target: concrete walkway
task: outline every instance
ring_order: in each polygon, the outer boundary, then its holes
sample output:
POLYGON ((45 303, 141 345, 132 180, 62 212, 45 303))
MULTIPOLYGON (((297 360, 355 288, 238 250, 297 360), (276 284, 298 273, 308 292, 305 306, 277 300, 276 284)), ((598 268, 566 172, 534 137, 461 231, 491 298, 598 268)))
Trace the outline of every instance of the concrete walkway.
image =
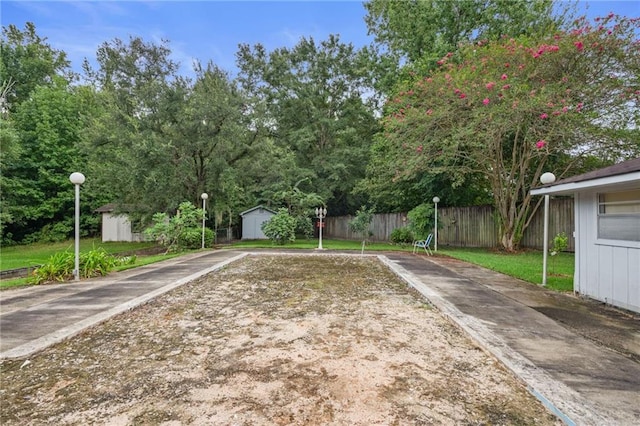
MULTIPOLYGON (((531 392, 568 425, 640 425, 640 319, 569 295, 560 295, 503 275, 453 259, 398 253, 387 253, 378 257, 400 276, 419 291, 440 311, 463 329, 483 348, 495 356, 525 382, 531 392), (604 341, 607 335, 619 350, 612 350, 604 341)), ((249 253, 229 249, 194 254, 80 283, 38 286, 0 292, 0 358, 25 358, 52 344, 70 337, 121 312, 128 310, 176 287, 229 264, 249 253)))

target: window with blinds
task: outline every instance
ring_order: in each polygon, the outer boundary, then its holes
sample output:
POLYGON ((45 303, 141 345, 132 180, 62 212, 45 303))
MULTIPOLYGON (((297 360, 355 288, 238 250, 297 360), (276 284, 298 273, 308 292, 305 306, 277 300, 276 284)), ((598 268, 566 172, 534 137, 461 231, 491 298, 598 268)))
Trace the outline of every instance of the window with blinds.
POLYGON ((634 241, 640 241, 640 189, 633 189, 633 190, 605 193, 598 194, 598 238, 603 239, 634 241))

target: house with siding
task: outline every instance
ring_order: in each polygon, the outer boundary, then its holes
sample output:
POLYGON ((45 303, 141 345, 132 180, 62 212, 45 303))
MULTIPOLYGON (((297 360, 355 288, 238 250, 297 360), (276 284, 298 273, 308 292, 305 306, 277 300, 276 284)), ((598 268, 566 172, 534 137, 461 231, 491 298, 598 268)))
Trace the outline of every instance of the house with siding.
POLYGON ((560 180, 554 183, 530 190, 532 195, 574 195, 575 211, 575 258, 574 291, 580 294, 617 307, 640 312, 640 157, 587 173, 560 180))

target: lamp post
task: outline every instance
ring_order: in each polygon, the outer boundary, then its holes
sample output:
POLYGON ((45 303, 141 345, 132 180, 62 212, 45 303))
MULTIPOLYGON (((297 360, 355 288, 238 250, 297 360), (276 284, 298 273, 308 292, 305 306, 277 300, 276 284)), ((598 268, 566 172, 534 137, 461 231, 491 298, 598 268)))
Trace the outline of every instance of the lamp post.
POLYGON ((201 194, 203 214, 202 219, 202 244, 201 248, 204 249, 205 247, 205 226, 206 206, 206 200, 208 199, 208 195, 207 193, 203 193, 201 194))
POLYGON ((82 173, 74 172, 69 177, 71 183, 75 185, 75 265, 73 273, 76 281, 80 280, 79 279, 79 251, 80 229, 80 185, 85 182, 85 177, 82 173))
MULTIPOLYGON (((548 247, 548 233, 549 211, 549 196, 550 195, 546 194, 544 200, 544 210, 543 241, 543 265, 542 286, 546 286, 547 282, 547 269, 548 247)), ((544 185, 550 184, 554 182, 556 178, 554 174, 549 172, 543 173, 540 178, 540 182, 544 185)))
POLYGON ((324 223, 323 225, 323 218, 326 217, 327 211, 327 209, 323 207, 320 207, 315 209, 316 216, 319 220, 319 241, 318 250, 323 250, 322 240, 324 223))
POLYGON ((435 206, 435 216, 434 235, 434 251, 437 251, 438 237, 438 204, 440 200, 438 196, 434 197, 432 201, 434 202, 435 206))

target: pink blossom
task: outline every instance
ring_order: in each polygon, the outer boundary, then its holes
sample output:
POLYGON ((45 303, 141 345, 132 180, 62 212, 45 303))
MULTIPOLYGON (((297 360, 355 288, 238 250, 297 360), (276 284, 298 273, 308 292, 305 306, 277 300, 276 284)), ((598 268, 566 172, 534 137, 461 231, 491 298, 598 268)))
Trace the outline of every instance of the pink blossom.
POLYGON ((466 94, 462 93, 459 95, 460 100, 461 99, 462 99, 466 98, 466 94))
POLYGON ((423 150, 423 146, 421 145, 417 147, 416 150, 417 153, 421 153, 423 150))
POLYGON ((547 142, 543 140, 539 140, 536 144, 536 147, 539 149, 541 149, 545 147, 546 143, 547 142))
POLYGON ((502 89, 504 90, 508 90, 511 86, 508 84, 504 85, 503 85, 502 89))
POLYGON ((428 109, 426 112, 427 115, 432 115, 433 111, 432 109, 428 109))
POLYGON ((576 109, 578 112, 581 111, 582 107, 583 109, 583 103, 581 102, 577 104, 577 108, 576 109))
POLYGON ((486 88, 489 90, 494 89, 492 88, 496 85, 495 84, 494 82, 490 82, 486 84, 486 88))
POLYGON ((490 102, 489 98, 485 98, 483 101, 484 106, 485 105, 488 105, 490 102))
POLYGON ((502 74, 501 78, 502 80, 506 80, 508 78, 507 74, 502 74))
POLYGON ((565 106, 562 108, 562 112, 566 113, 567 111, 568 113, 568 108, 569 107, 565 106))
POLYGON ((546 113, 542 113, 540 116, 541 120, 542 118, 543 120, 548 118, 548 114, 546 113))
POLYGON ((578 51, 582 51, 584 47, 582 42, 580 41, 575 42, 574 44, 576 47, 578 51))

